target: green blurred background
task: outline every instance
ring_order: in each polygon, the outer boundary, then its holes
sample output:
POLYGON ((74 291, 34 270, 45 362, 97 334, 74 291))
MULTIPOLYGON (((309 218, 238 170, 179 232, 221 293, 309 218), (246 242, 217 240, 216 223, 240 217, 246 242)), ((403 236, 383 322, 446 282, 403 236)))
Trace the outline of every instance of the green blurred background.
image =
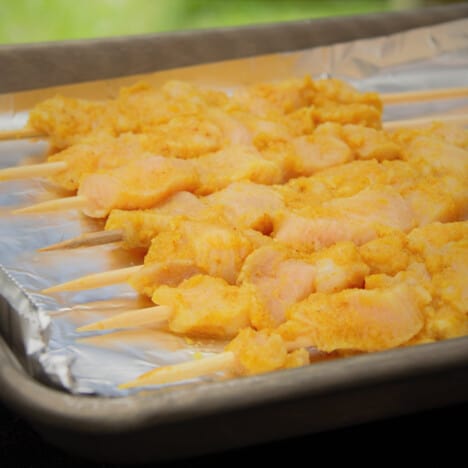
POLYGON ((421 7, 443 3, 457 3, 449 0, 320 0, 0 0, 0 43, 14 43, 35 42, 141 34, 184 29, 218 27, 281 21, 336 15, 344 15, 387 11, 421 7))

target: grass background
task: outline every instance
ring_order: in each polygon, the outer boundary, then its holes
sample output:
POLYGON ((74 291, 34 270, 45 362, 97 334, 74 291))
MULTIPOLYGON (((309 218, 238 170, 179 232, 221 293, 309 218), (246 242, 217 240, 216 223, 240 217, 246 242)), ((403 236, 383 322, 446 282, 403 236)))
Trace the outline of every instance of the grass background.
POLYGON ((385 11, 416 7, 437 3, 452 3, 449 1, 411 0, 209 0, 0 0, 0 44, 13 43, 36 42, 142 34, 175 30, 229 26, 320 17, 334 15, 343 15, 385 11))

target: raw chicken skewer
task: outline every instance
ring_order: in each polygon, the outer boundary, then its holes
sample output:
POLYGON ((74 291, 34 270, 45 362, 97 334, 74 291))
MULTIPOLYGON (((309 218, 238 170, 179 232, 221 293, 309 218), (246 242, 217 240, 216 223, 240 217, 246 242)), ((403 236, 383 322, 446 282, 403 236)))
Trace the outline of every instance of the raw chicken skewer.
MULTIPOLYGON (((361 245, 378 236, 382 229, 395 229, 406 232, 416 226, 436 221, 450 221, 458 218, 466 212, 467 194, 464 188, 468 172, 466 151, 447 144, 436 138, 418 136, 410 141, 411 156, 420 176, 419 184, 403 187, 402 195, 393 187, 372 180, 372 188, 368 187, 350 195, 323 202, 319 207, 301 206, 295 210, 284 210, 274 217, 272 236, 281 242, 306 251, 321 249, 340 241, 349 240, 361 245), (452 177, 452 173, 459 175, 459 179, 452 177), (455 189, 453 196, 448 189, 455 189), (427 207, 427 200, 431 200, 431 205, 427 207)), ((49 292, 93 286, 96 278, 93 274, 89 282, 87 277, 51 288, 49 292)), ((166 239, 167 245, 178 245, 168 233, 157 235, 146 258, 151 261, 154 256, 151 252, 165 251, 167 247, 163 244, 156 248, 162 240, 166 239)), ((199 243, 195 249, 203 260, 202 270, 213 272, 213 267, 207 259, 211 256, 199 253, 209 251, 209 247, 199 243)), ((207 225, 183 221, 178 227, 189 226, 197 231, 198 227, 207 225)), ((328 170, 333 173, 341 171, 349 177, 352 173, 346 166, 328 170)), ((237 260, 238 266, 251 247, 242 247, 243 252, 237 260)), ((228 269, 231 276, 227 277, 225 272, 220 275, 231 282, 236 277, 236 273, 228 269)), ((187 239, 180 245, 191 245, 190 239, 194 232, 185 231, 187 239)), ((228 246, 237 237, 231 233, 225 237, 228 246)), ((217 232, 216 229, 230 230, 226 227, 209 226, 208 232, 217 232)), ((389 171, 394 179, 399 180, 398 173, 389 171)), ((200 231, 200 239, 210 239, 204 233, 200 231)), ((396 137, 403 138, 409 137, 403 132, 396 137)), ((184 253, 184 260, 193 260, 190 256, 184 253)), ((156 256, 158 265, 165 259, 156 256)), ((98 279, 106 278, 106 273, 98 275, 98 279)), ((402 178, 407 185, 409 181, 407 175, 402 178)), ((224 267, 220 266, 217 271, 221 272, 224 267)), ((304 191, 304 185, 300 186, 300 190, 304 191)), ((412 180, 417 179, 413 173, 412 180)))
POLYGON ((249 147, 232 147, 232 148, 199 158, 195 162, 149 155, 132 163, 111 170, 99 172, 83 177, 77 196, 54 200, 18 210, 17 213, 29 213, 55 210, 75 208, 81 208, 86 215, 99 218, 106 217, 112 209, 141 209, 150 208, 174 193, 182 190, 195 192, 202 195, 217 191, 237 180, 250 180, 260 183, 270 184, 282 182, 281 168, 276 164, 261 157, 259 153, 249 147), (233 168, 230 172, 221 170, 227 167, 233 168))
POLYGON ((239 375, 247 375, 309 364, 309 354, 305 348, 313 347, 329 353, 335 350, 350 350, 368 352, 392 348, 406 343, 422 329, 424 321, 421 309, 428 300, 424 295, 424 290, 420 288, 416 291, 407 285, 400 284, 388 288, 367 290, 363 289, 348 289, 327 295, 321 294, 314 294, 292 306, 288 314, 291 318, 275 329, 255 331, 251 328, 243 328, 220 355, 194 362, 159 368, 144 374, 135 380, 124 384, 121 388, 169 383, 205 375, 214 372, 227 371, 239 375), (296 333, 299 321, 306 321, 307 327, 306 332, 296 333), (335 308, 319 309, 324 297, 329 299, 329 305, 335 308), (367 336, 363 339, 362 329, 367 329, 367 336), (294 340, 289 340, 287 335, 291 336, 294 340))
POLYGON ((223 278, 230 283, 235 282, 243 262, 247 255, 260 245, 271 240, 266 236, 262 236, 259 232, 249 230, 241 231, 226 225, 218 223, 176 219, 172 224, 173 229, 163 231, 154 238, 145 257, 145 266, 140 268, 122 269, 108 279, 107 272, 86 277, 47 289, 45 292, 55 292, 63 290, 92 287, 97 282, 102 285, 129 280, 132 285, 136 284, 138 290, 143 291, 147 288, 147 284, 163 284, 168 281, 172 283, 180 281, 197 273, 205 273, 223 278))
POLYGON ((310 352, 303 348, 298 348, 285 342, 279 334, 264 331, 256 332, 251 329, 245 329, 233 340, 224 352, 196 360, 158 368, 143 374, 133 381, 127 382, 118 386, 122 389, 172 383, 214 374, 219 372, 235 375, 252 375, 287 368, 301 367, 310 363, 310 352))
POLYGON ((85 137, 94 134, 116 136, 125 132, 143 133, 169 121, 173 117, 184 116, 200 112, 207 107, 224 105, 227 99, 226 95, 221 92, 202 89, 186 83, 175 81, 170 81, 161 88, 157 90, 144 83, 138 83, 128 88, 122 88, 117 98, 101 101, 95 101, 62 97, 58 96, 43 101, 30 111, 28 127, 49 138, 52 150, 63 149, 79 142, 85 137))
POLYGON ((208 196, 198 197, 189 192, 177 192, 150 210, 136 210, 132 211, 118 210, 112 210, 106 222, 105 231, 96 232, 41 249, 41 251, 55 250, 62 248, 74 248, 86 245, 95 245, 109 242, 124 241, 126 247, 138 247, 149 248, 152 239, 163 230, 171 229, 174 221, 182 218, 193 221, 208 221, 226 223, 238 229, 254 229, 267 235, 272 228, 271 221, 272 214, 285 207, 283 192, 288 186, 269 186, 247 182, 235 182, 223 189, 208 196))
MULTIPOLYGON (((294 304, 315 293, 322 294, 321 301, 333 294, 351 288, 361 287, 365 284, 368 290, 388 285, 403 284, 410 285, 425 284, 439 306, 444 301, 455 307, 452 316, 460 312, 463 316, 468 330, 468 311, 465 299, 467 292, 464 286, 468 265, 468 246, 466 239, 468 232, 468 221, 451 223, 435 223, 414 230, 408 235, 396 231, 358 247, 348 242, 342 242, 319 252, 307 255, 299 254, 292 249, 273 243, 260 248, 247 258, 238 281, 238 287, 231 286, 219 279, 208 277, 187 280, 179 286, 157 286, 152 300, 163 304, 166 309, 162 306, 124 313, 102 321, 81 327, 78 331, 88 331, 139 326, 150 321, 170 319, 172 307, 179 316, 174 318, 176 332, 193 333, 195 323, 197 333, 209 334, 209 326, 200 324, 207 318, 216 319, 219 327, 233 317, 239 322, 238 314, 218 313, 226 305, 226 311, 230 311, 230 301, 236 302, 232 309, 239 311, 239 305, 244 304, 244 310, 239 314, 249 318, 240 321, 248 322, 257 329, 275 328, 284 323, 287 317, 287 310, 294 304), (254 294, 255 301, 249 300, 249 294, 254 294), (430 287, 431 277, 435 288, 430 287), (185 329, 180 327, 185 321, 185 329)), ((453 333, 448 326, 435 317, 435 323, 449 334, 453 333)), ((424 340, 435 330, 426 329, 424 340)), ((215 332, 219 338, 219 328, 215 332)), ((315 300, 320 296, 311 296, 315 300)))
MULTIPOLYGON (((274 141, 281 140, 290 141, 300 148, 301 137, 290 133, 290 129, 282 123, 265 120, 254 123, 254 127, 249 129, 241 122, 225 115, 222 119, 226 128, 226 120, 230 120, 229 128, 222 131, 208 121, 191 118, 187 121, 179 121, 169 130, 163 130, 162 135, 152 134, 122 134, 117 138, 101 135, 93 138, 89 137, 67 149, 48 158, 50 162, 31 165, 17 166, 0 170, 0 181, 46 176, 51 177, 54 182, 68 190, 77 190, 82 175, 102 169, 110 169, 133 161, 142 153, 154 154, 185 159, 194 158, 218 150, 223 146, 241 143, 257 144, 258 149, 263 150, 261 145, 267 135, 274 141), (260 142, 256 135, 262 135, 260 142)), ((438 116, 387 122, 383 124, 384 130, 389 130, 424 126, 439 121, 447 124, 451 122, 460 125, 468 124, 468 116, 464 114, 438 116)), ((344 142, 349 145, 350 133, 345 131, 344 142)), ((302 130, 308 132, 313 129, 302 130)))
MULTIPOLYGON (((297 153, 295 164, 301 166, 300 159, 304 159, 303 153, 307 146, 323 146, 326 131, 315 131, 316 127, 321 125, 320 120, 313 122, 312 109, 304 108, 298 113, 261 118, 238 111, 230 113, 219 109, 210 109, 199 115, 175 118, 149 134, 121 134, 117 137, 99 134, 87 138, 59 153, 52 155, 47 163, 9 168, 0 171, 0 181, 34 176, 37 168, 37 176, 50 175, 54 182, 68 190, 77 190, 81 179, 85 175, 98 170, 111 169, 133 161, 148 154, 153 154, 184 159, 195 158, 237 145, 256 147, 266 158, 283 159, 276 153, 297 153), (307 136, 314 134, 311 141, 307 136)), ((355 111, 347 112, 338 106, 325 118, 343 125, 357 123, 365 125, 365 118, 355 111)), ((350 139, 350 128, 345 128, 342 132, 338 126, 328 138, 332 137, 343 140, 346 145, 350 139)), ((375 126, 380 126, 380 113, 375 119, 375 126)), ((331 150, 337 151, 331 140, 331 150)), ((370 138, 377 138, 371 134, 370 138)))
POLYGON ((353 108, 352 113, 365 113, 365 108, 376 108, 377 112, 374 117, 379 116, 382 105, 377 93, 361 93, 342 81, 331 79, 313 81, 307 76, 302 79, 295 79, 274 83, 263 83, 236 90, 230 99, 224 92, 200 88, 188 83, 177 81, 169 81, 159 90, 152 89, 148 84, 139 83, 129 88, 123 88, 116 99, 105 101, 89 101, 58 97, 47 100, 35 107, 30 113, 29 126, 42 133, 50 136, 52 148, 62 149, 78 142, 85 136, 95 133, 116 136, 125 132, 140 133, 150 132, 178 117, 200 115, 210 108, 214 108, 246 112, 257 117, 280 116, 293 113, 301 108, 313 106, 313 114, 319 122, 333 120, 334 112, 331 106, 347 105, 353 108))
MULTIPOLYGON (((206 197, 198 198, 188 192, 174 195, 151 211, 136 211, 130 212, 115 210, 111 212, 106 224, 106 231, 89 234, 42 249, 49 250, 99 244, 123 240, 128 247, 149 247, 150 240, 161 230, 161 226, 169 226, 171 217, 182 215, 191 219, 226 219, 231 225, 243 228, 253 228, 267 235, 273 228, 273 220, 277 212, 286 209, 293 209, 297 214, 307 206, 309 213, 312 208, 322 204, 321 214, 334 209, 331 199, 355 195, 361 190, 377 184, 394 187, 409 202, 419 225, 437 221, 452 221, 462 218, 468 203, 464 188, 463 174, 468 172, 458 164, 466 159, 465 152, 447 144, 441 148, 439 143, 432 141, 430 145, 445 154, 453 154, 442 164, 436 154, 429 164, 435 167, 436 175, 429 174, 427 166, 422 172, 420 164, 428 164, 421 160, 421 152, 414 143, 415 150, 413 155, 401 154, 410 161, 356 161, 322 170, 311 177, 294 179, 284 185, 268 187, 250 183, 235 183, 220 191, 206 197), (450 159, 454 161, 455 167, 450 167, 450 159), (457 178, 448 175, 456 172, 457 178), (445 163, 445 173, 440 173, 445 163), (411 163, 413 157, 416 163, 411 163)), ((457 141, 463 146, 464 137, 468 143, 468 136, 462 132, 456 132, 457 141)), ((420 131, 413 138, 413 144, 416 138, 427 138, 420 131)), ((406 138, 403 131, 394 138, 406 138)), ((412 141, 405 141, 405 147, 412 141)), ((426 160, 429 153, 425 151, 426 160)), ((337 213, 331 213, 334 218, 337 213)))
MULTIPOLYGON (((397 145, 382 134, 372 129, 350 125, 324 124, 317 129, 312 136, 296 145, 296 153, 292 160, 290 153, 276 155, 276 160, 267 160, 260 155, 257 150, 247 147, 235 147, 199 158, 195 161, 184 161, 168 158, 166 163, 154 156, 142 155, 140 160, 126 167, 88 176, 83 179, 78 197, 52 201, 23 209, 24 212, 85 207, 87 214, 94 216, 106 216, 111 208, 135 209, 144 207, 148 208, 161 199, 169 195, 174 188, 186 189, 185 184, 200 194, 207 193, 218 190, 235 180, 247 179, 269 184, 283 181, 293 173, 306 174, 348 161, 353 158, 368 159, 391 159, 401 157, 404 146, 408 146, 407 140, 422 140, 429 144, 435 137, 424 138, 417 133, 403 138, 399 133, 405 134, 404 130, 396 131, 397 137, 405 141, 405 145, 397 145), (144 182, 144 178, 161 178, 167 166, 170 168, 176 180, 165 177, 163 181, 164 190, 151 191, 151 181, 144 182), (225 172, 225 167, 236 167, 236 171, 217 180, 220 172, 225 172), (152 164, 154 171, 149 171, 139 174, 149 160, 152 164), (133 185, 145 186, 146 192, 128 190, 133 185), (109 192, 103 192, 103 188, 110 188, 109 192), (282 158, 278 166, 278 157, 282 158)), ((446 144, 436 141, 436 146, 442 151, 455 152, 446 144)), ((459 156, 455 156, 460 161, 464 160, 459 156)), ((411 144, 412 148, 418 144, 411 144)))
MULTIPOLYGON (((420 310, 424 303, 409 286, 400 285, 379 290, 344 290, 329 296, 335 309, 327 309, 319 312, 317 308, 304 313, 309 321, 307 332, 303 332, 293 341, 284 338, 284 333, 280 328, 290 326, 289 320, 274 331, 265 330, 255 331, 250 328, 243 329, 228 345, 225 352, 197 361, 187 362, 177 365, 160 367, 144 374, 135 379, 120 386, 120 389, 175 382, 218 372, 230 372, 236 375, 249 375, 278 370, 282 368, 304 366, 310 363, 309 353, 305 348, 322 348, 341 349, 367 352, 388 349, 401 345, 410 340, 423 327, 423 318, 420 310), (368 330, 368 336, 362 340, 362 329, 368 330)), ((294 314, 292 309, 292 329, 296 326, 294 314)), ((298 303, 297 308, 308 303, 304 301, 298 303)), ((314 294, 310 298, 314 302, 314 294)))
MULTIPOLYGON (((243 375, 269 371, 291 366, 286 364, 287 351, 302 349, 300 358, 295 361, 296 365, 306 365, 308 360, 302 347, 313 347, 326 353, 349 350, 369 352, 405 345, 455 337, 468 333, 468 316, 466 282, 468 262, 468 222, 443 224, 437 223, 415 230, 407 236, 397 233, 373 241, 359 249, 363 258, 372 265, 373 275, 365 277, 366 289, 345 289, 329 294, 316 293, 291 304, 281 325, 274 329, 255 331, 250 328, 242 330, 227 347, 225 352, 205 359, 155 369, 120 387, 127 388, 176 382, 217 372, 228 372, 239 375, 243 375)), ((128 316, 127 326, 132 326, 128 316)))
MULTIPOLYGON (((353 195, 333 199, 314 209, 302 208, 297 212, 286 210, 280 211, 273 221, 274 229, 272 237, 281 242, 305 251, 317 250, 345 240, 351 241, 357 244, 363 244, 378 236, 380 232, 391 229, 407 232, 426 218, 424 214, 417 216, 411 207, 410 203, 393 188, 389 186, 375 184, 372 188, 366 188, 353 195)), ((244 258, 257 246, 270 242, 270 238, 254 231, 239 231, 224 225, 176 219, 169 223, 170 230, 164 230, 154 237, 145 259, 145 266, 142 270, 142 276, 153 268, 151 264, 156 261, 158 275, 167 257, 187 261, 206 272, 223 277, 230 282, 234 282, 244 258)), ((96 280, 105 281, 107 272, 89 277, 85 277, 49 288, 45 292, 54 292, 81 289, 85 287, 92 288, 96 280)), ((422 192, 417 187, 409 193, 410 198, 426 197, 427 189, 422 192)), ((442 202, 442 209, 433 211, 436 216, 444 217, 450 215, 442 202)), ((453 203, 453 199, 448 199, 449 206, 453 203)))
MULTIPOLYGON (((152 297, 153 302, 167 307, 164 311, 157 310, 156 318, 161 320, 165 313, 171 332, 187 335, 200 335, 213 338, 221 338, 232 337, 243 327, 251 325, 259 329, 276 326, 284 321, 286 308, 293 302, 300 300, 313 292, 330 292, 348 287, 362 286, 369 269, 360 257, 356 246, 350 243, 342 243, 315 254, 301 254, 277 244, 271 243, 256 250, 246 258, 237 279, 237 285, 230 284, 220 277, 197 274, 181 281, 173 275, 165 278, 164 285, 146 277, 144 287, 138 287, 152 297), (290 277, 297 275, 294 286, 290 284, 290 277)), ((147 322, 152 314, 147 315, 147 309, 123 314, 79 329, 85 331, 113 328, 117 325, 134 324, 133 318, 147 322)))
MULTIPOLYGON (((396 93, 381 93, 379 96, 382 102, 387 105, 401 103, 405 103, 429 100, 444 99, 450 99, 460 97, 466 97, 468 94, 468 88, 464 87, 456 88, 436 89, 421 91, 415 91, 396 93)), ((46 137, 53 134, 54 126, 49 124, 47 116, 44 116, 40 106, 36 112, 38 115, 32 117, 29 123, 30 127, 17 130, 11 130, 0 132, 0 141, 5 140, 25 138, 37 138, 46 137)), ((132 106, 136 109, 142 98, 138 99, 139 94, 146 98, 150 95, 155 95, 157 100, 164 102, 164 91, 166 91, 166 98, 175 99, 184 94, 177 90, 177 83, 168 83, 163 92, 158 94, 153 91, 145 89, 146 85, 139 85, 123 91, 123 96, 127 95, 127 102, 129 101, 128 96, 133 94, 137 96, 136 103, 132 106), (171 86, 176 89, 171 90, 171 86), (143 88, 138 91, 138 87, 143 88)), ((69 100, 62 98, 64 103, 51 101, 41 105, 45 108, 47 104, 52 103, 52 110, 55 106, 57 109, 76 108, 84 107, 82 113, 87 114, 85 101, 69 100)), ((71 135, 74 133, 79 135, 85 134, 91 130, 88 126, 84 125, 77 133, 76 123, 74 127, 74 132, 67 128, 65 134, 58 137, 57 147, 65 147, 69 145, 67 133, 71 135)), ((209 101, 219 104, 222 99, 220 96, 213 95, 209 101)), ((122 129, 125 131, 131 131, 135 129, 135 123, 132 127, 128 125, 122 129)), ((192 99, 196 97, 199 91, 192 88, 192 99)), ((83 118, 78 112, 79 118, 71 119, 75 121, 83 118)), ((106 126, 116 132, 113 128, 116 124, 106 126)), ((126 107, 122 105, 117 107, 118 111, 126 107)), ((159 118, 156 122, 163 118, 160 112, 159 118)), ((190 95, 186 89, 185 93, 190 95)), ((145 110, 150 106, 146 105, 145 110)), ((76 141, 73 137, 71 141, 76 141)))
MULTIPOLYGON (((267 148, 260 152, 255 147, 238 145, 189 161, 172 158, 165 158, 146 154, 140 155, 140 159, 122 167, 90 174, 81 179, 77 197, 63 200, 67 207, 85 207, 85 214, 95 217, 105 217, 112 208, 132 209, 149 208, 166 196, 170 195, 170 191, 161 192, 154 180, 161 180, 159 185, 164 184, 179 190, 191 190, 201 195, 212 193, 237 180, 249 180, 264 184, 282 183, 293 176, 310 174, 355 159, 393 159, 401 157, 402 149, 382 133, 374 129, 353 125, 323 124, 317 128, 311 136, 301 137, 288 146, 281 144, 279 149, 267 148), (171 177, 176 178, 176 183, 171 184, 171 177)), ((18 210, 18 212, 32 212, 61 209, 61 199, 18 210)))

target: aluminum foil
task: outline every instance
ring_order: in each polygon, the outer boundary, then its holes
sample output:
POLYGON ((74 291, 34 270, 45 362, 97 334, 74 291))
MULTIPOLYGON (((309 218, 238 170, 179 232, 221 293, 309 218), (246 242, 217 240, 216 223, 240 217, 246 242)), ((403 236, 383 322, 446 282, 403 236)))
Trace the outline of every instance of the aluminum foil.
MULTIPOLYGON (((124 330, 114 332, 77 334, 76 327, 143 305, 142 301, 128 285, 123 284, 92 290, 51 295, 40 294, 44 288, 88 274, 142 263, 142 258, 113 244, 72 250, 39 253, 37 249, 81 234, 102 228, 102 222, 86 218, 75 211, 34 215, 11 215, 12 209, 64 195, 43 179, 0 183, 0 329, 28 371, 36 378, 74 393, 117 396, 129 393, 118 389, 118 384, 127 381, 156 366, 187 360, 195 353, 209 354, 221 350, 223 343, 188 341, 159 328, 124 330)), ((159 85, 170 79, 185 80, 230 91, 237 86, 254 82, 299 77, 309 74, 314 78, 328 76, 345 79, 361 90, 388 92, 464 86, 468 85, 468 19, 388 36, 281 54, 270 55, 104 81, 12 94, 0 95, 0 129, 20 128, 26 123, 28 110, 36 103, 58 93, 86 98, 100 98, 113 96, 121 86, 130 84, 140 79, 159 85)), ((422 116, 466 112, 468 108, 468 99, 451 100, 388 106, 384 113, 384 121, 422 116)), ((0 168, 43 161, 47 150, 47 143, 15 141, 0 143, 0 168)))

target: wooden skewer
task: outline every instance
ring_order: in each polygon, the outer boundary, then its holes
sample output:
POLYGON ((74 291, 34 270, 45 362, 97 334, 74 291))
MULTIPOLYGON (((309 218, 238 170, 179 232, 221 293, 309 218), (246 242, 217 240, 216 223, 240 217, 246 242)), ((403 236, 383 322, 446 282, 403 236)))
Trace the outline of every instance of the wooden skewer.
POLYGON ((89 246, 95 246, 115 242, 123 241, 123 231, 119 229, 114 229, 116 230, 99 231, 82 235, 78 237, 67 240, 38 249, 39 252, 51 251, 63 249, 71 249, 89 246))
POLYGON ((409 91, 394 93, 381 93, 380 96, 383 103, 387 104, 408 103, 422 101, 430 101, 434 100, 451 99, 463 97, 468 97, 468 87, 456 87, 452 88, 431 89, 418 91, 409 91))
POLYGON ((13 210, 12 214, 25 214, 42 213, 46 212, 55 211, 75 209, 81 209, 85 208, 88 204, 88 199, 83 196, 72 196, 74 197, 69 197, 51 200, 15 210, 13 210))
POLYGON ((119 388, 126 389, 143 386, 162 384, 185 380, 202 376, 217 372, 228 371, 234 370, 236 366, 236 358, 233 352, 228 351, 205 358, 173 365, 157 368, 141 375, 135 380, 119 385, 119 388))
POLYGON ((34 177, 51 176, 67 168, 66 162, 60 161, 52 162, 30 165, 19 166, 0 170, 0 181, 14 180, 34 177))
POLYGON ((106 319, 83 326, 75 330, 79 332, 98 331, 121 328, 126 328, 143 326, 157 322, 165 321, 169 318, 171 311, 170 307, 166 306, 154 306, 125 312, 106 319))
POLYGON ((13 140, 23 139, 40 138, 47 138, 47 135, 33 128, 25 127, 24 128, 11 130, 6 130, 0 131, 0 141, 13 140))
POLYGON ((468 114, 456 114, 454 115, 446 115, 426 117, 403 120, 389 121, 383 123, 383 129, 388 130, 395 129, 405 127, 418 127, 426 125, 432 123, 432 122, 455 123, 462 125, 468 125, 468 114))
MULTIPOLYGON (((234 353, 230 351, 227 351, 208 357, 172 365, 160 367, 147 372, 133 380, 119 385, 119 388, 126 389, 145 386, 165 384, 186 380, 203 376, 218 372, 223 372, 236 373, 237 367, 237 359, 234 353)), ((310 343, 301 344, 289 343, 285 343, 288 351, 292 351, 301 347, 310 347, 310 343)))
POLYGON ((75 280, 59 284, 43 290, 42 292, 46 294, 48 293, 70 291, 76 291, 107 286, 127 281, 131 275, 140 270, 142 266, 140 264, 139 266, 129 267, 114 270, 107 272, 98 273, 84 276, 75 280))

